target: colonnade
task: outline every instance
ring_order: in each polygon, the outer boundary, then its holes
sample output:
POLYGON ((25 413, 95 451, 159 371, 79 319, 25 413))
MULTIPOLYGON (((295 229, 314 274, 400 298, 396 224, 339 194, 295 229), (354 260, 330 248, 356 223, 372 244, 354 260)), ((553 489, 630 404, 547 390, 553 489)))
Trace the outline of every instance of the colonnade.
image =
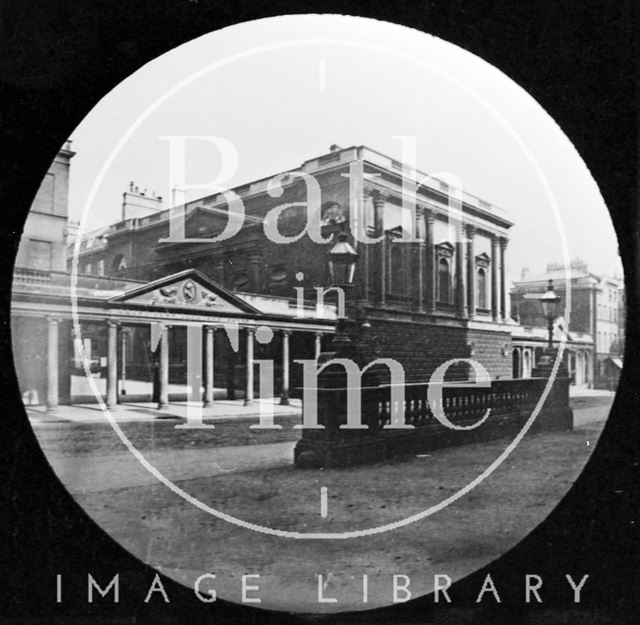
MULTIPOLYGON (((58 348, 60 319, 55 317, 47 317, 47 409, 54 412, 59 405, 58 388, 59 354, 58 348)), ((110 319, 106 321, 107 327, 107 358, 106 403, 107 407, 114 407, 118 402, 118 333, 120 322, 110 319)), ((202 398, 204 407, 213 404, 215 343, 214 335, 220 326, 202 324, 205 333, 204 366, 204 393, 202 398)), ((172 325, 163 325, 158 343, 159 355, 159 380, 158 407, 163 408, 169 405, 169 335, 172 325)), ((251 405, 254 400, 254 347, 256 339, 256 327, 243 327, 245 331, 245 362, 246 368, 244 405, 251 405)), ((282 345, 281 355, 282 383, 280 401, 281 405, 289 405, 290 381, 290 339, 293 329, 281 329, 282 345)), ((314 356, 317 361, 321 351, 321 340, 324 332, 315 331, 314 336, 314 356)), ((124 371, 125 364, 123 339, 121 371, 124 371)), ((305 333, 311 330, 297 330, 305 333)), ((193 394, 199 396, 199 389, 193 394)))

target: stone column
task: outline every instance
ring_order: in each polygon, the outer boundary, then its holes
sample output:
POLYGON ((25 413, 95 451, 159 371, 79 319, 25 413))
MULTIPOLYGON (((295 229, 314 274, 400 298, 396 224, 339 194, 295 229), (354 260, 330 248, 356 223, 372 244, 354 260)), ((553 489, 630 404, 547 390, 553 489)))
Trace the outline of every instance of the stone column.
POLYGON ((494 236, 492 239, 491 275, 491 291, 492 313, 494 321, 498 321, 500 316, 500 298, 498 274, 499 262, 499 238, 494 236))
POLYGON ((244 405, 249 405, 253 404, 254 394, 253 396, 254 368, 254 338, 255 330, 251 328, 246 328, 246 373, 245 394, 244 405))
POLYGON ((209 406, 213 403, 214 375, 214 339, 215 327, 211 326, 206 326, 205 331, 205 359, 206 373, 204 389, 204 407, 209 406))
POLYGON ((126 358, 127 354, 126 351, 127 336, 127 332, 123 329, 120 336, 121 340, 121 378, 120 395, 126 395, 126 358))
POLYGON ((425 313, 425 278, 426 244, 424 236, 418 236, 422 229, 420 224, 424 224, 424 213, 425 209, 422 207, 416 207, 415 223, 416 237, 419 238, 419 242, 414 244, 414 249, 417 253, 417 288, 417 293, 418 313, 425 313))
POLYGON ((322 333, 320 332, 316 332, 315 335, 315 357, 316 361, 317 361, 321 353, 321 343, 322 333))
POLYGON ((169 395, 168 391, 169 381, 169 338, 168 334, 169 330, 169 326, 163 326, 160 341, 160 366, 159 377, 160 387, 158 408, 167 408, 169 401, 168 402, 169 395))
POLYGON ((374 266, 374 274, 377 274, 376 295, 377 302, 384 305, 386 301, 386 250, 387 244, 384 232, 384 208, 386 201, 385 195, 377 193, 373 196, 374 212, 374 221, 375 237, 382 237, 379 243, 376 244, 376 260, 374 266))
POLYGON ((467 298, 465 272, 465 228, 461 223, 458 233, 458 239, 455 246, 456 250, 456 278, 455 276, 457 312, 460 316, 465 317, 468 315, 467 298))
POLYGON ((107 352, 107 377, 106 404, 108 408, 116 406, 117 402, 117 333, 118 327, 115 321, 109 320, 107 323, 108 329, 107 352))
POLYGON ((426 263, 426 309, 428 314, 435 314, 436 310, 437 292, 437 268, 434 239, 434 234, 435 214, 429 210, 425 210, 425 233, 426 243, 425 247, 426 263))
POLYGON ((475 255, 474 244, 475 228, 469 224, 466 229, 467 239, 467 282, 468 304, 468 309, 469 317, 475 316, 477 303, 476 300, 476 287, 477 277, 475 263, 475 255))
POLYGON ((59 320, 55 318, 47 317, 48 331, 47 360, 47 411, 55 411, 58 407, 58 369, 59 365, 58 358, 58 328, 59 320))
POLYGON ((502 319, 508 320, 510 315, 510 311, 508 308, 508 294, 506 286, 506 272, 505 253, 508 242, 507 238, 500 238, 499 245, 500 243, 500 310, 502 319))
POLYGON ((280 401, 280 405, 289 405, 289 379, 290 375, 289 368, 289 337, 291 333, 287 330, 282 330, 282 389, 280 401))

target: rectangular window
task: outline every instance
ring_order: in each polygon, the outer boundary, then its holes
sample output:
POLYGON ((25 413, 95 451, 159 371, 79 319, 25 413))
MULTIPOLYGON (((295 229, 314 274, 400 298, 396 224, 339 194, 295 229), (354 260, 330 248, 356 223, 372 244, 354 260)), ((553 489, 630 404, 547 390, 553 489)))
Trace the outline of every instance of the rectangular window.
POLYGON ((103 276, 105 275, 105 263, 104 259, 102 259, 98 261, 98 275, 103 276))
POLYGON ((92 265, 91 263, 87 263, 85 266, 84 274, 91 274, 92 272, 92 265))

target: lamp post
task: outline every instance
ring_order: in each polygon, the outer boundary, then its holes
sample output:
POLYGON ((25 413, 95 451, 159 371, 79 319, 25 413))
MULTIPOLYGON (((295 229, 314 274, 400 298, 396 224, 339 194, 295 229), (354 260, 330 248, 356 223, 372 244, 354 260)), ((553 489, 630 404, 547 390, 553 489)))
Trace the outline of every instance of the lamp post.
MULTIPOLYGON (((294 459, 296 466, 304 467, 317 466, 342 466, 351 463, 375 442, 371 440, 371 431, 365 427, 363 431, 341 430, 347 420, 349 398, 354 389, 349 388, 349 377, 343 363, 333 363, 332 360, 349 360, 357 365, 363 371, 359 382, 361 389, 380 384, 375 366, 367 367, 371 360, 367 343, 367 333, 370 326, 364 310, 351 301, 349 296, 354 286, 356 265, 359 255, 350 243, 347 232, 339 232, 334 246, 328 252, 328 262, 330 286, 344 295, 344 310, 339 310, 333 339, 327 350, 322 352, 316 363, 323 368, 318 374, 315 405, 316 417, 322 429, 305 429, 295 448, 294 459)), ((373 410, 368 410, 366 400, 362 398, 361 414, 373 414, 373 410)), ((303 398, 303 419, 307 408, 303 398)))
POLYGON ((553 349, 553 323, 557 316, 557 306, 561 299, 556 293, 553 286, 553 280, 550 279, 546 291, 540 299, 542 306, 544 316, 547 320, 548 330, 548 348, 553 349))
POLYGON ((352 342, 348 332, 353 323, 347 311, 347 304, 349 300, 349 294, 354 286, 354 281, 356 265, 359 255, 349 242, 347 233, 341 231, 337 236, 338 241, 328 253, 328 262, 331 287, 340 289, 344 295, 344 310, 340 311, 340 301, 338 297, 338 316, 335 335, 331 345, 332 349, 341 354, 349 351, 352 346, 352 342))
POLYGON ((555 372, 555 378, 546 383, 547 394, 539 414, 536 420, 537 427, 543 430, 571 430, 573 426, 573 414, 569 404, 569 388, 571 380, 563 360, 556 363, 559 355, 557 350, 553 349, 553 322, 557 318, 558 306, 561 298, 555 292, 552 279, 549 279, 546 292, 540 297, 544 317, 547 319, 548 329, 548 345, 532 373, 532 378, 551 378, 555 372))

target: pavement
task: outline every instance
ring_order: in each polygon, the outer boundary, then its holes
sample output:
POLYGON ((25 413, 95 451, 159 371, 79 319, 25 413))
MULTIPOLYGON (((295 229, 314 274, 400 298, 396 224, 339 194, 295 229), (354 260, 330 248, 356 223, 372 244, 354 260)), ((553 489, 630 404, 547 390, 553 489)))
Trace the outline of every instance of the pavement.
MULTIPOLYGON (((210 420, 245 419, 258 419, 262 410, 271 408, 274 416, 290 416, 301 415, 301 399, 290 399, 290 405, 280 405, 278 397, 271 399, 257 399, 250 405, 244 405, 244 400, 215 400, 211 406, 203 408, 201 404, 185 402, 176 402, 163 409, 158 409, 156 404, 151 402, 121 403, 108 411, 116 422, 152 421, 158 419, 187 419, 188 409, 193 408, 201 410, 203 419, 210 420)), ((78 423, 103 423, 108 422, 103 410, 98 404, 77 404, 73 405, 60 405, 55 412, 48 412, 44 406, 25 406, 31 422, 44 423, 48 422, 59 423, 64 421, 78 423)))
POLYGON ((587 397, 608 397, 613 398, 616 392, 602 389, 595 389, 583 387, 578 387, 570 386, 569 389, 570 398, 587 397))

